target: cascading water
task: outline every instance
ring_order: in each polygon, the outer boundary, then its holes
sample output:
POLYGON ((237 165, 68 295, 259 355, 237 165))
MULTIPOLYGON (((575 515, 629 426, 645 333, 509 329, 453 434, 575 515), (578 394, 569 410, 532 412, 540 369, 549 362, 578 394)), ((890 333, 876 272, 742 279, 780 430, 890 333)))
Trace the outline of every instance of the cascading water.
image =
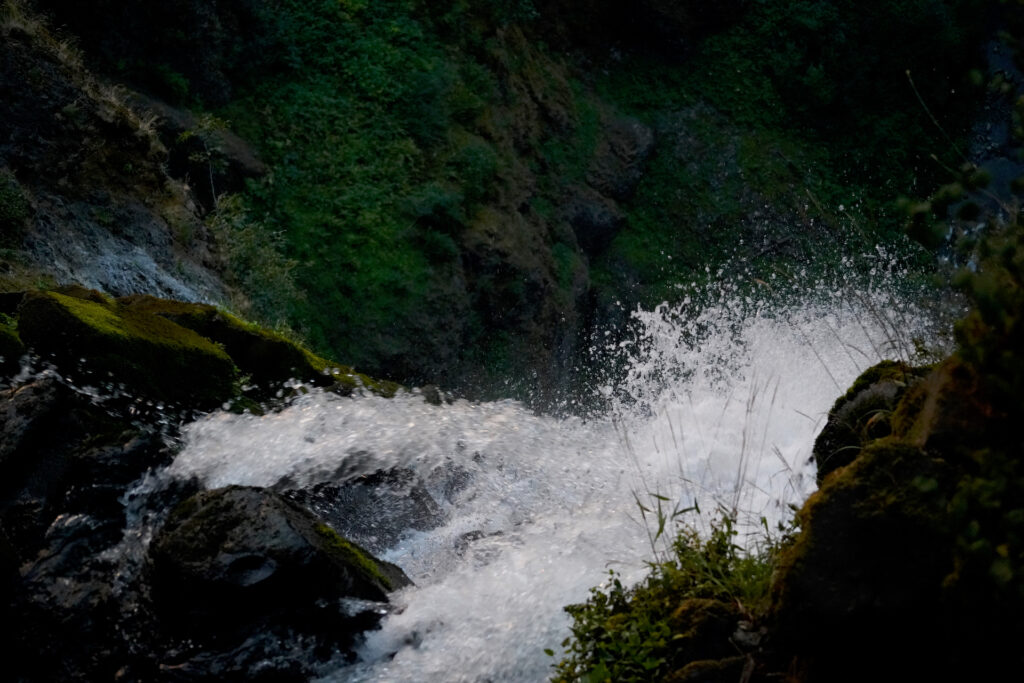
MULTIPOLYGON (((604 419, 537 417, 515 402, 430 404, 417 395, 340 397, 313 392, 279 413, 264 416, 213 414, 186 429, 185 447, 166 473, 177 477, 197 476, 205 487, 244 484, 290 489, 347 481, 382 470, 409 472, 419 495, 430 494, 430 509, 408 507, 410 488, 398 486, 362 511, 356 540, 403 568, 416 584, 392 596, 397 607, 367 639, 357 663, 327 666, 322 681, 542 681, 550 675, 552 660, 543 649, 558 649, 570 626, 562 606, 579 601, 614 568, 627 580, 640 578, 653 551, 637 505, 657 492, 679 506, 734 511, 749 534, 784 520, 815 486, 810 449, 833 401, 861 371, 883 357, 908 356, 915 338, 936 339, 932 317, 892 291, 893 273, 875 272, 875 287, 817 285, 784 295, 765 283, 756 297, 725 286, 713 296, 681 293, 682 304, 636 314, 636 335, 619 347, 629 363, 625 382, 601 389, 610 407, 604 419), (388 532, 396 520, 406 526, 388 532)), ((682 518, 699 526, 707 515, 682 518)))

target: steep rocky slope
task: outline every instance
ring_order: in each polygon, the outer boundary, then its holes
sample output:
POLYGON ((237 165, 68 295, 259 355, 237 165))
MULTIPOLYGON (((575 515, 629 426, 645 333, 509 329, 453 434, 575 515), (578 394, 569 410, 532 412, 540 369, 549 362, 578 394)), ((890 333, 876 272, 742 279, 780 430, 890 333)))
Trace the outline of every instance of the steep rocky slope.
POLYGON ((120 293, 145 291, 222 302, 271 324, 288 324, 315 347, 381 376, 456 387, 475 395, 515 394, 549 406, 586 375, 594 334, 625 329, 633 306, 655 304, 710 266, 790 277, 807 263, 825 265, 882 241, 899 249, 899 217, 891 201, 915 182, 931 187, 929 154, 956 155, 929 119, 927 106, 944 111, 942 125, 956 139, 966 130, 969 68, 978 64, 989 4, 965 0, 905 3, 721 3, 712 11, 694 3, 577 1, 494 3, 483 0, 446 7, 414 2, 316 4, 241 0, 211 4, 180 0, 154 8, 122 2, 6 1, 7 82, 13 109, 3 182, 13 233, 10 272, 23 282, 35 272, 120 293), (138 123, 103 123, 102 83, 126 83, 136 94, 121 93, 122 114, 147 123, 138 137, 138 123), (916 78, 922 109, 903 74, 909 68, 916 78), (29 7, 44 13, 49 30, 29 16, 29 7), (51 132, 34 139, 35 120, 51 132), (45 57, 47 44, 65 56, 45 57))
POLYGON ((0 180, 3 186, 4 277, 9 287, 26 284, 36 278, 61 284, 80 283, 119 295, 141 291, 193 300, 222 300, 226 295, 203 223, 187 186, 169 177, 166 170, 167 152, 157 134, 152 113, 134 110, 125 89, 94 77, 84 65, 80 54, 69 41, 56 38, 19 3, 5 3, 2 16, 3 56, 0 89, 5 105, 1 114, 4 135, 0 143, 0 180))

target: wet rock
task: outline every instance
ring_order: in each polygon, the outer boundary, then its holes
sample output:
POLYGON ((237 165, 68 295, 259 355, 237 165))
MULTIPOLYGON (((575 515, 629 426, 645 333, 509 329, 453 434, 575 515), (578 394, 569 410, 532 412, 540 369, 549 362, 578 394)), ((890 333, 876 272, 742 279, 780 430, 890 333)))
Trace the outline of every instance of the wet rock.
MULTIPOLYGON (((349 652, 362 631, 374 627, 385 610, 389 592, 411 584, 400 568, 374 558, 306 510, 269 490, 236 486, 197 494, 177 507, 155 537, 150 548, 154 597, 170 643, 164 667, 180 671, 195 668, 196 676, 184 680, 203 680, 219 671, 232 671, 236 675, 257 675, 268 659, 278 660, 283 668, 272 666, 275 676, 290 676, 296 660, 287 656, 287 649, 313 643, 316 653, 349 652)), ((299 667, 302 676, 310 676, 308 656, 299 667)))
POLYGON ((24 343, 42 355, 52 358, 64 372, 80 372, 95 382, 116 381, 130 384, 142 393, 161 400, 185 401, 198 408, 211 408, 232 396, 236 372, 233 362, 220 347, 190 330, 159 316, 137 311, 100 296, 100 301, 52 292, 31 292, 26 294, 19 309, 18 331, 24 343))
POLYGON ((136 658, 132 643, 144 641, 150 627, 135 628, 125 635, 126 613, 136 612, 132 620, 145 620, 145 611, 134 608, 145 599, 131 583, 116 549, 126 526, 125 506, 120 501, 126 489, 150 467, 167 462, 170 451, 159 430, 138 427, 94 404, 89 396, 76 392, 55 376, 47 376, 0 394, 0 525, 5 533, 4 570, 11 564, 16 571, 10 582, 10 617, 20 625, 6 667, 13 680, 55 680, 78 681, 110 680, 118 669, 136 658))
MULTIPOLYGON (((139 476, 152 461, 126 460, 118 482, 114 482, 104 472, 82 466, 75 460, 89 440, 97 447, 108 439, 119 439, 123 428, 88 400, 72 390, 56 377, 45 377, 0 393, 0 519, 23 561, 31 558, 42 545, 43 534, 60 512, 68 510, 68 496, 72 488, 79 486, 82 491, 108 487, 108 498, 100 502, 101 496, 93 497, 92 502, 120 516, 121 508, 117 503, 118 487, 139 476), (87 476, 75 482, 75 470, 87 476)), ((78 499, 76 512, 95 512, 83 501, 78 499)))
POLYGON ((284 496, 311 510, 321 517, 340 533, 374 552, 380 552, 395 545, 404 533, 410 530, 430 530, 444 523, 446 515, 412 470, 396 468, 389 470, 379 470, 369 475, 360 476, 341 484, 320 484, 307 489, 293 489, 285 492, 284 496))

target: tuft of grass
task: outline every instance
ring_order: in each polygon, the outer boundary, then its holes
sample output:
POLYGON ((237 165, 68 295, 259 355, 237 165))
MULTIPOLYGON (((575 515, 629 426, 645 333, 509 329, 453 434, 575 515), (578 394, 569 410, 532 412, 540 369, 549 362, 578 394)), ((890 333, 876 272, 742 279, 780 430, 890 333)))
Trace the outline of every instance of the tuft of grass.
POLYGON ((701 536, 693 526, 682 526, 671 545, 671 555, 651 563, 649 575, 635 587, 626 587, 617 573, 611 569, 606 583, 592 589, 588 601, 564 608, 574 618, 570 636, 562 643, 564 653, 552 679, 557 683, 610 680, 620 682, 661 680, 667 674, 687 664, 687 655, 698 657, 703 647, 721 647, 714 643, 687 643, 695 638, 692 620, 680 619, 680 612, 686 604, 708 615, 691 617, 699 622, 705 616, 756 620, 767 605, 771 576, 782 541, 770 539, 750 551, 736 544, 737 530, 733 516, 721 515, 711 522, 709 536, 701 536))
POLYGON ((73 84, 83 91, 95 106, 100 117, 106 121, 123 127, 148 145, 150 154, 158 154, 165 151, 155 129, 156 115, 151 112, 141 113, 129 104, 127 91, 124 87, 101 80, 86 68, 81 50, 73 40, 62 36, 50 29, 45 19, 33 12, 29 4, 20 0, 4 0, 0 6, 0 34, 6 39, 12 36, 21 36, 66 71, 73 84))

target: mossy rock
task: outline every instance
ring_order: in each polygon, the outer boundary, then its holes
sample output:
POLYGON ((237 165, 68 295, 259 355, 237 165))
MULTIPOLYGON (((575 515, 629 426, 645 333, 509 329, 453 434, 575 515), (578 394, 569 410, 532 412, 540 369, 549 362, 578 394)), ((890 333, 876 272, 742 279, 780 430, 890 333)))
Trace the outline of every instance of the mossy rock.
POLYGON ((735 654, 735 647, 730 640, 742 616, 737 606, 719 600, 703 598, 688 598, 680 603, 667 620, 673 639, 670 662, 676 666, 682 667, 693 661, 723 658, 735 654))
POLYGON ((166 612, 194 623, 196 619, 210 618, 241 622, 249 615, 295 615, 313 609, 318 602, 350 598, 385 602, 390 591, 412 584, 399 567, 376 559, 356 544, 343 538, 311 513, 270 490, 251 487, 233 486, 199 493, 178 505, 155 537, 150 548, 158 594, 166 612))
POLYGON ((0 372, 6 375, 16 371, 19 366, 19 362, 26 350, 17 332, 17 326, 14 320, 0 313, 0 372))
POLYGON ((869 680, 868 674, 890 658, 906 663, 905 652, 922 653, 941 637, 921 626, 942 622, 942 582, 953 567, 953 535, 945 510, 956 481, 954 472, 943 460, 933 458, 915 446, 890 437, 869 443, 852 463, 828 477, 820 490, 810 497, 798 515, 802 530, 792 545, 781 554, 772 593, 773 630, 784 648, 814 661, 814 672, 807 681, 869 680), (871 652, 851 663, 850 652, 871 652))
POLYGON ((209 409, 233 396, 236 370, 232 360, 222 348, 193 331, 164 318, 112 301, 99 293, 75 292, 76 296, 54 292, 30 292, 25 294, 19 310, 18 333, 25 344, 41 355, 51 358, 63 372, 85 378, 89 381, 124 383, 130 392, 199 409, 209 409))
MULTIPOLYGON (((802 683, 879 680, 878 671, 885 671, 884 680, 986 680, 1003 656, 1024 634, 1018 618, 1024 599, 1019 567, 1024 566, 1024 509, 1020 504, 1024 473, 1020 457, 1019 425, 1006 426, 1006 411, 993 401, 977 368, 955 354, 903 389, 891 410, 888 435, 877 439, 862 429, 856 435, 860 445, 851 461, 828 475, 797 516, 802 529, 791 546, 781 554, 772 590, 773 641, 780 650, 791 652, 802 683)), ((868 378, 836 403, 835 413, 845 410, 893 377, 882 372, 868 378)), ((893 365, 884 371, 901 371, 893 365)))
POLYGON ((263 390, 275 389, 287 380, 294 379, 321 387, 335 387, 343 392, 363 387, 382 395, 392 396, 398 388, 397 384, 379 381, 354 372, 351 368, 332 363, 279 334, 246 322, 212 305, 174 301, 146 295, 137 295, 118 299, 118 303, 130 310, 162 317, 206 337, 222 346, 242 373, 263 390))
POLYGON ((689 663, 681 669, 671 673, 663 679, 663 683, 733 683, 737 681, 745 680, 744 672, 751 660, 747 656, 737 655, 718 659, 695 660, 689 663))
POLYGON ((63 295, 109 306, 114 304, 114 299, 105 293, 89 288, 79 284, 70 284, 53 288, 52 291, 63 295))
POLYGON ((819 486, 828 474, 852 462, 867 442, 890 435, 892 431, 891 416, 900 399, 909 386, 914 386, 929 368, 915 368, 901 362, 883 361, 860 374, 846 393, 835 402, 829 414, 828 421, 816 440, 813 451, 813 455, 817 469, 817 478, 819 486))
POLYGON ((986 394, 983 378, 974 367, 956 354, 940 364, 904 395, 892 415, 893 432, 907 441, 956 461, 969 458, 972 451, 1001 438, 994 430, 1001 411, 986 394))

